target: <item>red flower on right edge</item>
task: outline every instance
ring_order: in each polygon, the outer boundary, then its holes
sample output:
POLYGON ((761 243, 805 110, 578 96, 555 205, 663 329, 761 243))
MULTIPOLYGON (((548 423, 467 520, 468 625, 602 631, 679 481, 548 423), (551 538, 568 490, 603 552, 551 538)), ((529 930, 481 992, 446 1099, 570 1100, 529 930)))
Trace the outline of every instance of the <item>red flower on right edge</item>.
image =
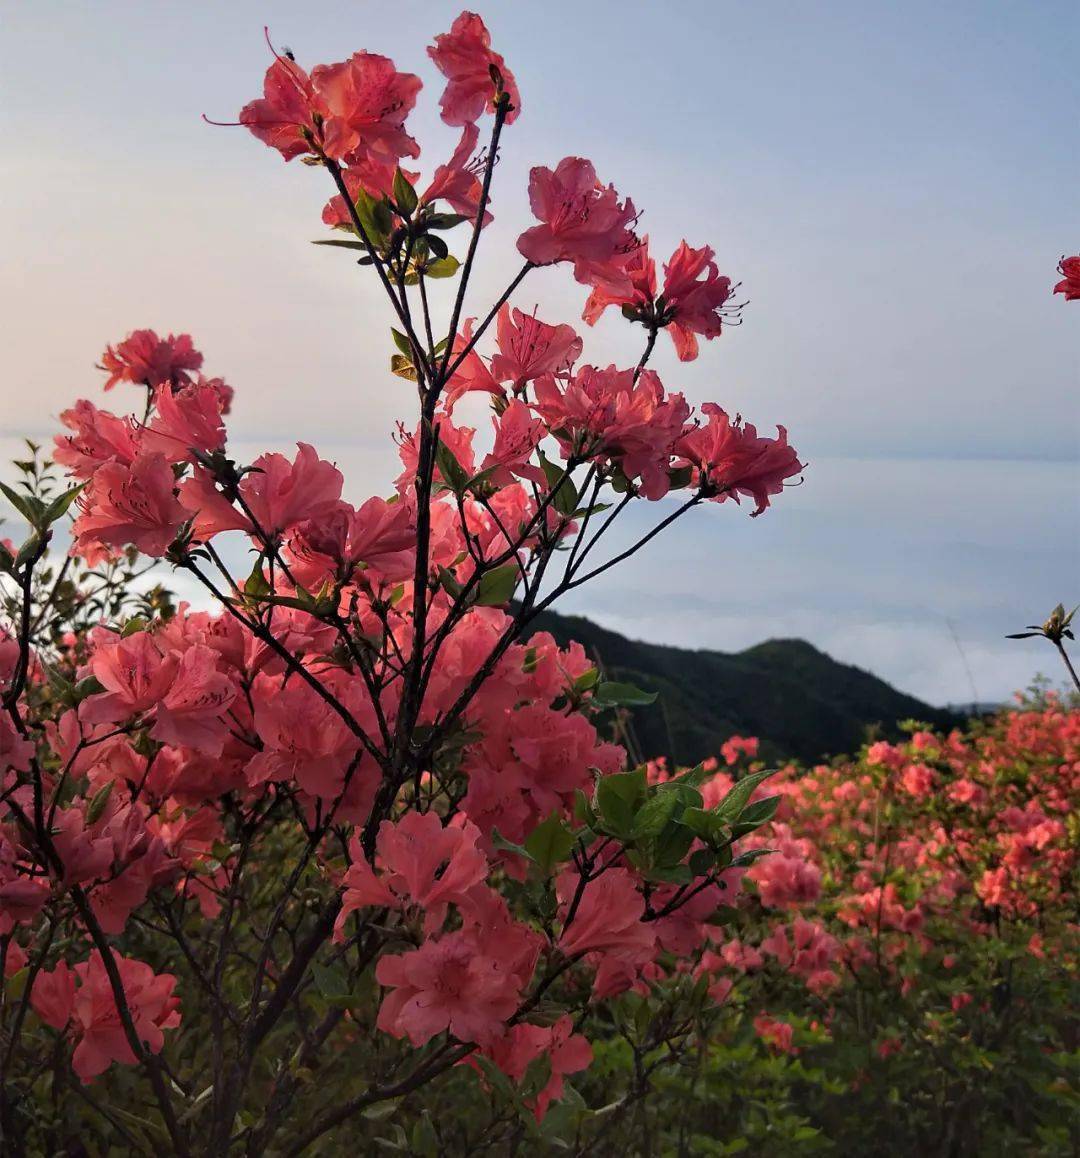
POLYGON ((1062 276, 1062 280, 1055 285, 1053 293, 1064 293, 1066 301, 1080 300, 1080 255, 1068 257, 1063 257, 1057 267, 1062 276))

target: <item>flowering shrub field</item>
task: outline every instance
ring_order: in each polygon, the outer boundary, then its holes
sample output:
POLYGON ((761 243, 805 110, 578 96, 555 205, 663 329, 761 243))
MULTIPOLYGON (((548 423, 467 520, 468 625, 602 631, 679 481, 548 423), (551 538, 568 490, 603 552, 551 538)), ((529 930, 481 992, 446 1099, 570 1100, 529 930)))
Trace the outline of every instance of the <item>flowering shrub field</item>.
POLYGON ((658 273, 634 207, 578 156, 531 169, 526 187, 536 222, 517 239, 522 265, 498 300, 470 314, 470 275, 489 220, 500 140, 524 107, 515 79, 478 16, 465 12, 427 50, 443 80, 441 119, 462 133, 450 158, 421 179, 407 122, 422 82, 374 52, 310 69, 274 50, 261 97, 243 108, 238 123, 287 161, 299 159, 326 178, 323 243, 381 286, 388 308, 390 366, 402 395, 401 472, 383 494, 348 503, 341 473, 309 444, 239 463, 226 440, 233 389, 209 376, 191 336, 140 329, 107 347, 99 364, 118 411, 76 401, 47 461, 35 445, 2 491, 26 532, 0 544, 3 621, 0 633, 0 1126, 5 1154, 43 1154, 634 1153, 784 1152, 792 1145, 858 1147, 891 1139, 959 1154, 975 1135, 994 1145, 1068 1145, 1064 987, 1076 966, 1069 916, 1078 719, 1057 706, 1014 714, 965 736, 914 731, 907 746, 872 745, 857 762, 802 772, 756 766, 756 740, 731 739, 716 764, 681 770, 630 763, 614 723, 644 692, 605 679, 579 646, 561 647, 529 625, 560 596, 601 577, 705 501, 763 512, 803 470, 782 426, 773 438, 713 403, 695 410, 648 365, 661 330, 687 362, 741 311, 710 247, 681 244, 658 273), (572 273, 588 324, 614 305, 641 338, 626 366, 588 364, 578 331, 511 305, 519 285, 545 265, 572 273), (629 548, 610 549, 610 529, 630 504, 658 502, 653 527, 629 548), (202 586, 210 611, 177 604, 154 578, 172 566, 202 586), (487 438, 454 417, 468 394, 491 406, 487 438))

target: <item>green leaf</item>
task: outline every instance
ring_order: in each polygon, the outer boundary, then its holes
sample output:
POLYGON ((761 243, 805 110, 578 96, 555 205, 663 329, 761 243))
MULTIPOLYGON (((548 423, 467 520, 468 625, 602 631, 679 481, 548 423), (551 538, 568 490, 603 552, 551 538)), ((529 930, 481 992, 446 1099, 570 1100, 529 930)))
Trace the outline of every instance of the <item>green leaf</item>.
POLYGON ((585 672, 580 676, 575 679, 572 685, 572 690, 576 693, 581 693, 593 689, 599 680, 599 670, 594 667, 585 672))
POLYGON ((549 491, 553 493, 552 504, 557 512, 565 517, 573 516, 578 506, 579 496, 577 489, 564 468, 548 459, 541 450, 539 458, 548 484, 549 491))
POLYGON ((361 1111, 361 1117, 371 1121, 382 1121, 392 1116, 396 1111, 403 1099, 403 1095, 395 1098, 390 1098, 370 1106, 361 1111))
POLYGON ((554 812, 531 832, 525 842, 525 849, 545 875, 550 875, 554 866, 567 860, 576 840, 575 836, 557 814, 554 812))
POLYGON ((446 443, 439 441, 436 450, 436 463, 445 483, 457 494, 463 494, 467 488, 470 478, 446 443))
POLYGON ((413 354, 412 344, 408 336, 395 328, 391 327, 392 337, 397 349, 411 361, 413 354))
POLYGON ((87 826, 93 825, 102 815, 112 794, 114 782, 109 781, 93 795, 85 815, 85 822, 87 826))
POLYGON ((403 216, 410 216, 414 211, 418 203, 418 198, 415 189, 399 167, 395 172, 392 185, 393 199, 399 212, 403 216))
POLYGON ((352 240, 341 238, 334 238, 330 239, 320 239, 312 241, 311 244, 315 245, 356 250, 366 253, 368 248, 364 243, 358 240, 352 240))
POLYGON ((631 684, 612 681, 602 681, 596 688, 593 699, 594 703, 604 706, 641 706, 650 705, 655 702, 658 697, 658 693, 644 691, 631 684))
POLYGON ((597 784, 596 797, 597 808, 607 827, 616 835, 628 835, 632 829, 636 813, 647 797, 647 783, 645 769, 640 769, 602 777, 597 784))
POLYGON ((271 594, 271 587, 264 574, 262 554, 256 561, 251 573, 244 583, 244 594, 253 599, 262 599, 271 594))
POLYGON ((716 843, 726 830, 725 822, 716 812, 697 807, 690 807, 685 810, 680 818, 682 824, 689 828, 698 836, 710 844, 716 843))
POLYGON ((411 1135, 411 1154, 424 1158, 436 1158, 439 1152, 439 1144, 437 1135, 428 1112, 425 1110, 419 1120, 415 1123, 411 1135))
POLYGON ((645 876, 651 881, 670 884, 689 884, 693 879, 693 874, 687 865, 681 864, 670 866, 655 866, 645 871, 645 876))
POLYGON ((776 852, 776 849, 770 849, 765 848, 749 850, 742 853, 732 859, 730 867, 744 867, 752 864, 757 860, 776 852))
POLYGON ((574 819, 591 828, 595 827, 597 816, 587 795, 580 788, 575 790, 574 819))
POLYGON ((670 485, 672 489, 682 489, 689 485, 693 477, 693 468, 687 466, 668 471, 670 485))
POLYGON ((449 253, 447 244, 442 238, 433 234, 425 237, 424 240, 429 250, 436 261, 448 259, 449 253))
POLYGON ((42 516, 42 526, 46 527, 55 522, 66 513, 75 499, 87 484, 84 482, 70 489, 53 500, 45 510, 42 516))
POLYGON ((440 566, 439 571, 439 581, 444 590, 455 599, 460 596, 464 586, 457 579, 453 572, 444 566, 440 566))
POLYGON ((509 563, 484 573, 479 580, 475 601, 478 606, 503 606, 511 601, 519 576, 519 566, 515 563, 509 563))
POLYGON ((312 975, 317 990, 323 998, 334 999, 348 996, 349 990, 345 977, 335 968, 316 963, 312 967, 312 975))
POLYGON ((695 838, 693 831, 677 821, 668 825, 654 840, 652 848, 652 857, 656 868, 665 869, 679 866, 688 853, 695 838))
POLYGON ((635 840, 658 836, 673 818, 680 807, 680 802, 674 794, 658 794, 647 800, 636 814, 631 835, 635 840))
POLYGON ((658 785, 658 791, 669 791, 680 785, 695 788, 703 784, 713 776, 714 772, 706 771, 703 764, 698 764, 673 778, 658 785))
POLYGON ((425 276, 434 279, 446 279, 454 276, 460 267, 460 261, 452 255, 448 255, 427 263, 424 269, 425 276))
POLYGON ((717 815, 729 821, 737 818, 746 806, 756 787, 766 779, 775 774, 776 768, 751 774, 739 780, 726 796, 719 803, 714 810, 717 815))
POLYGON ((524 846, 512 842, 503 837, 496 828, 492 828, 491 841, 494 848, 512 852, 523 857, 527 860, 533 860, 532 854, 524 846))
POLYGON ((425 219, 424 223, 428 229, 443 230, 452 229, 458 225, 471 220, 469 216, 453 213, 434 213, 425 219))
POLYGON ((521 1090, 522 1096, 528 1099, 534 1098, 544 1089, 551 1077, 551 1062, 550 1055, 546 1052, 541 1054, 530 1062, 523 1076, 521 1083, 521 1090))
POLYGON ((81 680, 74 686, 73 693, 74 700, 78 703, 92 695, 98 694, 106 690, 96 677, 91 675, 81 680))
POLYGON ((700 848, 691 853, 688 864, 691 871, 695 876, 705 876, 716 865, 717 855, 714 850, 706 848, 700 848))
POLYGON ((756 801, 748 805, 738 816, 738 826, 749 825, 755 828, 769 821, 775 816, 782 798, 778 795, 756 801))
POLYGON ((357 191, 355 203, 358 217, 369 240, 376 246, 385 242, 393 228, 393 212, 384 198, 376 200, 362 188, 357 191))
POLYGON ((22 567, 28 563, 38 554, 42 546, 42 539, 40 534, 35 533, 23 543, 15 557, 14 562, 15 569, 22 567))
POLYGON ((32 527, 36 528, 41 525, 41 518, 44 512, 44 504, 33 496, 21 494, 5 484, 0 483, 0 490, 16 510, 32 527))

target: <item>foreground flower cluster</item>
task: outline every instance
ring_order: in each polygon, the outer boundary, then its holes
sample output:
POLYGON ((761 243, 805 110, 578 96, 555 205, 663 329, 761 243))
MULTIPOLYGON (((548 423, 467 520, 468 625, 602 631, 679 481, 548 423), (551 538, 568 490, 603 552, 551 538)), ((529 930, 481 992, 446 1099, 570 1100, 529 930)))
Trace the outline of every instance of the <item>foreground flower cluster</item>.
POLYGON ((634 206, 577 156, 531 170, 527 191, 537 222, 517 239, 523 266, 486 314, 466 309, 473 261, 492 211, 492 180, 501 137, 523 108, 516 81, 477 15, 464 12, 427 52, 446 81, 439 107, 461 140, 425 182, 407 167, 421 152, 406 126, 422 82, 373 52, 306 71, 287 53, 273 55, 261 97, 242 109, 239 123, 287 160, 300 158, 327 177, 328 256, 346 252, 385 292, 404 420, 397 432, 402 471, 385 494, 349 503, 342 474, 307 443, 242 464, 231 455, 226 426, 234 391, 210 376, 191 336, 140 329, 107 347, 99 362, 116 410, 83 399, 65 412, 52 454, 65 482, 32 451, 19 486, 3 488, 27 535, 0 548, 6 620, 0 639, 0 961, 5 981, 0 1130, 15 1151, 62 1147, 69 1125, 29 1094, 44 1059, 96 1114, 96 1127, 125 1146, 217 1155, 319 1147, 336 1128, 458 1069, 514 1090, 534 1131, 593 1053, 580 1024, 588 1010, 646 983, 666 953, 688 959, 709 940, 709 920, 762 850, 737 844, 770 818, 746 781, 717 796, 706 769, 654 783, 611 738, 610 720, 642 692, 604 679, 580 647, 561 648, 529 625, 552 601, 620 564, 694 506, 747 501, 758 516, 803 469, 781 426, 773 438, 712 403, 697 411, 648 365, 661 329, 686 361, 740 311, 709 247, 678 246, 658 279, 634 206), (588 364, 576 328, 515 308, 511 296, 536 267, 563 265, 583 287, 585 322, 615 304, 644 337, 628 366, 588 364), (295 1116, 313 1066, 358 1041, 368 1049, 355 1083, 295 1116), (174 605, 160 587, 140 596, 141 559, 187 572, 213 610, 174 605), (612 526, 637 499, 663 504, 650 531, 629 547, 609 548, 612 526), (70 557, 57 569, 49 543, 69 527, 70 557), (105 1074, 114 1094, 103 1103, 93 1091, 105 1074), (112 1113, 111 1104, 140 1107, 134 1121, 112 1113), (467 426, 462 410, 491 415, 467 426))

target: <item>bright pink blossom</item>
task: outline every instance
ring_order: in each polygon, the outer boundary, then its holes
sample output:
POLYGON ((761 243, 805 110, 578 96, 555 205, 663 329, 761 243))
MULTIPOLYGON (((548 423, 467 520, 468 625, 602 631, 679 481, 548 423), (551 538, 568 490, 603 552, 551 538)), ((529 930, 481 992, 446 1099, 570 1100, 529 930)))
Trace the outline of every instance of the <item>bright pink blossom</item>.
POLYGON ((155 397, 155 416, 142 436, 142 444, 145 451, 160 453, 171 463, 195 461, 193 451, 208 454, 224 448, 226 439, 223 417, 223 397, 213 383, 203 380, 176 390, 159 390, 155 397))
POLYGON ((541 321, 536 317, 504 305, 499 312, 497 320, 497 336, 498 352, 491 360, 491 372, 498 381, 511 384, 517 390, 545 374, 565 374, 581 354, 582 340, 569 324, 550 325, 541 321))
POLYGON ((798 474, 803 468, 793 447, 789 446, 785 427, 778 427, 779 437, 774 439, 758 435, 756 428, 737 417, 734 422, 719 406, 708 402, 702 409, 708 417, 706 425, 689 431, 680 439, 676 450, 697 472, 699 485, 708 488, 711 497, 718 502, 732 496, 738 503, 740 494, 752 497, 756 505, 752 515, 761 514, 769 505, 770 498, 782 492, 786 480, 798 474))
POLYGON ((151 388, 167 385, 173 388, 186 385, 191 381, 190 372, 197 371, 203 363, 203 355, 193 347, 192 339, 189 334, 169 335, 162 339, 151 329, 135 330, 119 344, 108 346, 102 356, 101 367, 109 373, 104 389, 108 390, 120 382, 146 385, 151 388))
POLYGON ((500 898, 481 886, 477 909, 465 913, 465 925, 460 930, 427 940, 417 949, 381 958, 376 967, 376 980, 389 990, 379 1010, 377 1027, 397 1037, 406 1036, 418 1047, 445 1029, 462 1041, 488 1045, 497 1040, 520 1003, 523 990, 533 972, 540 942, 538 936, 526 927, 511 921, 500 898))
POLYGON ((96 469, 87 487, 78 497, 79 513, 73 527, 74 541, 71 551, 93 564, 116 553, 119 549, 130 544, 149 556, 160 557, 164 555, 186 517, 186 512, 175 497, 173 470, 162 454, 141 454, 128 465, 114 460, 105 463, 96 469))
POLYGON ((428 55, 447 79, 448 83, 440 101, 443 122, 455 126, 473 123, 486 112, 495 112, 495 98, 499 92, 505 92, 509 100, 506 124, 513 123, 520 109, 520 97, 514 77, 505 64, 503 57, 491 49, 489 33, 481 17, 466 10, 454 20, 449 32, 436 36, 434 44, 428 48, 428 55))
POLYGON ((604 285, 618 289, 629 286, 631 280, 626 272, 626 262, 640 244, 632 229, 638 215, 631 201, 620 202, 614 187, 600 185, 591 162, 580 158, 567 157, 553 170, 543 167, 532 168, 530 176, 529 195, 533 213, 541 222, 518 237, 518 250, 525 258, 539 266, 565 261, 573 263, 575 279, 586 285, 604 285))
POLYGON ((522 1023, 510 1027, 505 1035, 484 1051, 514 1084, 520 1084, 530 1064, 545 1054, 550 1062, 551 1076, 532 1104, 537 1121, 542 1120, 551 1102, 559 1100, 563 1095, 565 1075, 585 1070, 592 1062, 592 1049, 585 1037, 574 1033, 572 1019, 564 1014, 551 1027, 522 1023))
POLYGON ((344 878, 343 905, 335 926, 335 938, 341 939, 344 922, 351 912, 366 906, 383 906, 396 909, 406 904, 425 909, 425 928, 429 933, 441 926, 449 903, 459 903, 473 886, 485 880, 488 868, 487 859, 476 843, 480 834, 475 825, 468 823, 461 827, 444 826, 436 813, 409 812, 397 822, 382 821, 376 843, 380 872, 374 872, 355 837, 351 847, 353 861, 344 878))
MULTIPOLYGON (((271 453, 260 456, 239 484, 238 490, 244 504, 264 534, 271 536, 279 535, 302 521, 320 518, 336 509, 344 480, 335 466, 319 458, 316 451, 307 443, 298 443, 298 452, 292 464, 281 454, 271 453)), ((245 511, 237 508, 217 489, 209 472, 198 468, 179 488, 179 500, 186 512, 194 517, 194 534, 205 539, 223 531, 238 529, 254 532, 253 524, 245 511)))
POLYGON ((266 72, 263 98, 250 102, 240 111, 239 122, 261 141, 280 152, 286 161, 313 151, 313 143, 322 137, 320 122, 326 115, 326 106, 316 93, 308 74, 292 59, 275 55, 275 59, 266 72))
POLYGON ((422 83, 416 75, 398 72, 390 58, 366 52, 358 52, 344 62, 316 66, 311 72, 311 82, 326 113, 323 147, 328 156, 347 160, 349 164, 394 167, 402 157, 417 157, 420 151, 416 141, 404 130, 404 123, 415 102, 422 83))
POLYGON ((1057 283, 1054 288, 1054 294, 1062 293, 1067 301, 1080 300, 1080 255, 1075 256, 1063 257, 1058 266, 1058 271, 1062 276, 1062 280, 1057 283))
POLYGON ((104 462, 115 461, 128 467, 139 454, 140 444, 138 433, 132 421, 99 409, 87 400, 79 400, 74 407, 60 413, 60 420, 73 434, 55 436, 53 458, 77 479, 88 480, 104 462))
POLYGON ((727 305, 732 293, 731 279, 719 273, 711 247, 693 249, 684 240, 664 267, 664 283, 662 292, 658 297, 655 264, 649 255, 647 237, 626 266, 628 281, 621 285, 598 284, 586 302, 583 318, 593 325, 608 306, 619 306, 633 319, 651 327, 668 329, 680 360, 691 361, 698 355, 698 335, 710 340, 720 335, 727 305))
MULTIPOLYGON (((73 1069, 84 1083, 104 1072, 113 1062, 132 1066, 137 1060, 123 1027, 110 980, 100 953, 95 949, 88 961, 77 965, 72 972, 62 960, 53 971, 39 974, 31 994, 31 1005, 44 1022, 59 1030, 69 1029, 77 1042, 72 1061, 73 1069)), ((176 978, 169 974, 156 974, 143 962, 113 954, 126 1003, 139 1040, 151 1054, 159 1053, 164 1045, 163 1031, 180 1025, 179 999, 173 994, 176 978)))

